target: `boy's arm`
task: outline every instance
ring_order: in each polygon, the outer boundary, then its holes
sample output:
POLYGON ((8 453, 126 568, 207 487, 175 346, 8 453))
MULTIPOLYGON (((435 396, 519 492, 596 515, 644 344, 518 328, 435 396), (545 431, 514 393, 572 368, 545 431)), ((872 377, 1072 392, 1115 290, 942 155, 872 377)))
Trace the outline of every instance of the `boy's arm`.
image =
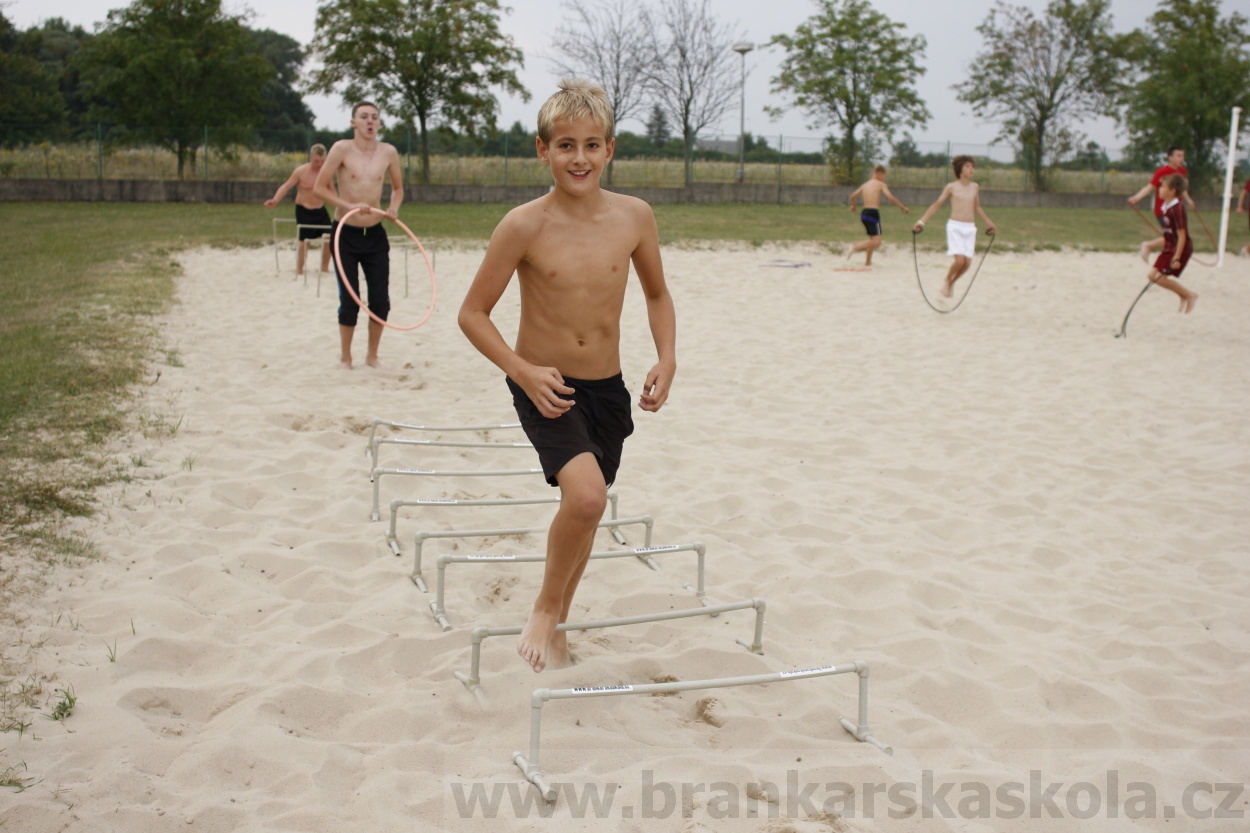
POLYGON ((644 203, 640 209, 641 239, 631 258, 642 287, 646 303, 649 323, 659 359, 647 374, 638 404, 644 411, 657 412, 667 400, 676 368, 675 348, 676 338, 675 308, 665 280, 658 242, 658 230, 652 209, 644 203))
POLYGON ((397 150, 391 145, 391 158, 388 168, 392 188, 391 197, 387 211, 385 212, 387 217, 393 220, 398 219, 398 211, 404 200, 404 188, 403 177, 397 150))
POLYGON ((1180 257, 1184 250, 1188 239, 1187 228, 1178 228, 1177 233, 1177 247, 1171 265, 1180 265, 1181 262, 1180 257))
POLYGON ((1245 213, 1245 206, 1248 196, 1250 196, 1250 190, 1244 188, 1239 197, 1237 212, 1240 213, 1245 213))
POLYGON ((909 214, 910 212, 908 208, 900 201, 894 197, 894 196, 887 186, 883 185, 883 193, 891 203, 899 207, 904 214, 909 214))
POLYGON ((974 210, 983 220, 987 227, 987 233, 991 235, 996 235, 996 226, 984 211, 979 200, 979 185, 974 196, 974 210))
POLYGON ((1155 187, 1152 181, 1143 187, 1143 188, 1133 195, 1127 198, 1128 203, 1135 206, 1141 199, 1155 191, 1155 187))
POLYGON ((953 183, 949 183, 944 188, 938 199, 931 205, 913 227, 914 233, 920 233, 929 219, 951 195, 953 183))
POLYGON ((461 306, 457 323, 472 345, 523 389, 545 418, 556 418, 575 404, 556 393, 571 394, 575 391, 567 386, 556 368, 538 367, 523 359, 506 343, 490 315, 524 256, 528 237, 523 220, 510 213, 500 223, 491 237, 487 251, 461 306))
POLYGON ((851 193, 849 197, 850 210, 853 212, 856 208, 856 199, 863 191, 866 185, 862 185, 851 193))
POLYGON ((265 207, 272 209, 282 200, 288 191, 298 183, 300 170, 304 166, 299 166, 295 170, 288 179, 288 180, 279 187, 272 198, 264 202, 265 207))

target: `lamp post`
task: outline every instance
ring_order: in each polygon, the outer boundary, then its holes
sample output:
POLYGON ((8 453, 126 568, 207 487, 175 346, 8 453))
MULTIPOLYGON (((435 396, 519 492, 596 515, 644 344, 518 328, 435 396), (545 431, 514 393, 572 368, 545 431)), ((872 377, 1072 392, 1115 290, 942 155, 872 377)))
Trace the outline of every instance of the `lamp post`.
POLYGON ((733 45, 732 49, 742 56, 741 66, 740 117, 739 150, 739 165, 736 179, 738 183, 743 183, 745 179, 745 64, 746 54, 754 49, 754 45, 749 42, 740 42, 733 45))

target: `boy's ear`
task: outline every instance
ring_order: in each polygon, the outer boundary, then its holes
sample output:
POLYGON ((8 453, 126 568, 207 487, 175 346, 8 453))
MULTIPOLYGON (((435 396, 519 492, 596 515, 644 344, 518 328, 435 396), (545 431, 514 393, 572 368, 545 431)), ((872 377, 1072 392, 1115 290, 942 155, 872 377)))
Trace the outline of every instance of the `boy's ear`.
POLYGON ((548 153, 548 149, 544 141, 540 136, 536 136, 536 153, 540 160, 544 165, 549 164, 548 153))
POLYGON ((606 150, 606 161, 611 161, 614 156, 615 146, 615 137, 608 139, 605 150, 606 150))

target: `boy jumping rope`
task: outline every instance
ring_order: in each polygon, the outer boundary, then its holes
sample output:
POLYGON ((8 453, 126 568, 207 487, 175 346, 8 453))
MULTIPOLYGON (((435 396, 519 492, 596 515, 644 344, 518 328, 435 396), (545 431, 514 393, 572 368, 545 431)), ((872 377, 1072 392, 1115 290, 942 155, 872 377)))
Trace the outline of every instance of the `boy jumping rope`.
POLYGON ((472 345, 504 372, 521 423, 537 452, 548 483, 560 488, 561 500, 549 530, 543 584, 518 641, 518 653, 537 672, 571 664, 566 635, 555 628, 567 620, 574 593, 583 574, 620 460, 624 439, 632 432, 631 397, 621 376, 620 321, 631 261, 641 284, 658 361, 647 374, 638 403, 643 411, 656 412, 665 404, 676 368, 674 305, 665 282, 653 212, 643 200, 601 190, 600 177, 614 153, 614 117, 605 91, 587 81, 566 81, 539 109, 536 154, 550 169, 555 186, 548 194, 511 210, 498 225, 459 312, 458 323, 472 345), (514 348, 509 346, 489 316, 516 272, 520 291, 520 319, 514 348))
POLYGON ((1180 299, 1179 312, 1189 313, 1194 307, 1199 294, 1185 288, 1178 280, 1193 252, 1192 240, 1188 233, 1186 211, 1180 200, 1187 194, 1187 179, 1179 174, 1173 174, 1163 179, 1157 191, 1164 203, 1160 220, 1164 233, 1164 250, 1155 262, 1148 276, 1150 281, 1177 294, 1180 299))
MULTIPOLYGON (((1160 191, 1161 184, 1166 177, 1178 174, 1185 178, 1189 175, 1184 164, 1185 158, 1185 150, 1178 146, 1173 146, 1168 149, 1166 164, 1156 169, 1149 183, 1138 192, 1126 199, 1130 205, 1136 206, 1138 202, 1146 196, 1153 193, 1153 211, 1157 221, 1162 222, 1163 206, 1164 200, 1160 191)), ((1142 242, 1139 255, 1143 261, 1149 263, 1149 252, 1165 246, 1165 236, 1161 236, 1153 240, 1142 242)), ((1182 197, 1191 210, 1196 206, 1187 193, 1182 197)))
POLYGON ((977 215, 985 222, 988 235, 996 235, 996 226, 982 209, 979 199, 979 185, 971 181, 976 171, 972 156, 960 155, 952 159, 952 167, 957 180, 947 184, 939 197, 912 228, 914 233, 921 233, 930 217, 949 199, 951 206, 951 215, 947 223, 947 236, 948 254, 954 258, 940 291, 941 295, 948 298, 952 297, 954 284, 968 269, 974 254, 977 229, 975 221, 977 215))
MULTIPOLYGON (((298 226, 331 226, 331 219, 322 199, 315 194, 314 188, 317 177, 326 160, 326 148, 321 144, 314 144, 310 150, 309 161, 297 167, 285 183, 279 187, 272 198, 264 202, 265 208, 274 209, 292 187, 296 187, 295 208, 295 218, 298 226)), ((301 227, 298 231, 297 274, 303 277, 309 240, 319 238, 328 233, 326 229, 301 227)), ((328 244, 322 246, 321 272, 328 274, 331 260, 331 248, 328 244)))
POLYGON ((880 213, 881 198, 884 197, 901 209, 904 214, 910 214, 909 209, 893 196, 885 182, 887 170, 884 165, 876 165, 873 178, 864 183, 850 195, 850 212, 856 211, 857 197, 862 196, 864 207, 860 218, 870 239, 850 247, 847 253, 848 261, 857 251, 866 251, 865 266, 871 266, 873 253, 882 244, 882 229, 880 213))

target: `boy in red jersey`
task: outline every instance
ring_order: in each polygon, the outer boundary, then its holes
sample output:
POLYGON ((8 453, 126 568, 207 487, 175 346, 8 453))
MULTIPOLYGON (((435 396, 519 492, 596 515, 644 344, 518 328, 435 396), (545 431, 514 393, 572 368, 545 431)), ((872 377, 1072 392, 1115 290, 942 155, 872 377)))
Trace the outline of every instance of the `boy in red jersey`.
MULTIPOLYGON (((1138 202, 1148 194, 1154 193, 1153 208, 1156 219, 1161 222, 1163 199, 1159 191, 1163 178, 1177 174, 1187 178, 1188 174, 1185 164, 1185 150, 1178 146, 1169 147, 1166 165, 1157 168, 1149 183, 1127 200, 1130 205, 1136 206, 1138 202)), ((1139 253, 1142 260, 1148 263, 1150 252, 1165 245, 1165 237, 1160 237, 1150 241, 1143 242, 1139 253)), ((1194 209, 1194 203, 1187 193, 1184 196, 1184 201, 1190 209, 1194 209)))
POLYGON ((1197 293, 1187 289, 1177 280, 1183 271, 1193 252, 1192 240, 1188 233, 1186 212, 1180 201, 1187 194, 1187 180, 1179 174, 1173 174, 1162 180, 1158 192, 1164 203, 1160 221, 1164 231, 1164 250, 1155 263, 1149 275, 1150 281, 1177 294, 1180 298, 1179 312, 1191 312, 1198 297, 1197 293))

